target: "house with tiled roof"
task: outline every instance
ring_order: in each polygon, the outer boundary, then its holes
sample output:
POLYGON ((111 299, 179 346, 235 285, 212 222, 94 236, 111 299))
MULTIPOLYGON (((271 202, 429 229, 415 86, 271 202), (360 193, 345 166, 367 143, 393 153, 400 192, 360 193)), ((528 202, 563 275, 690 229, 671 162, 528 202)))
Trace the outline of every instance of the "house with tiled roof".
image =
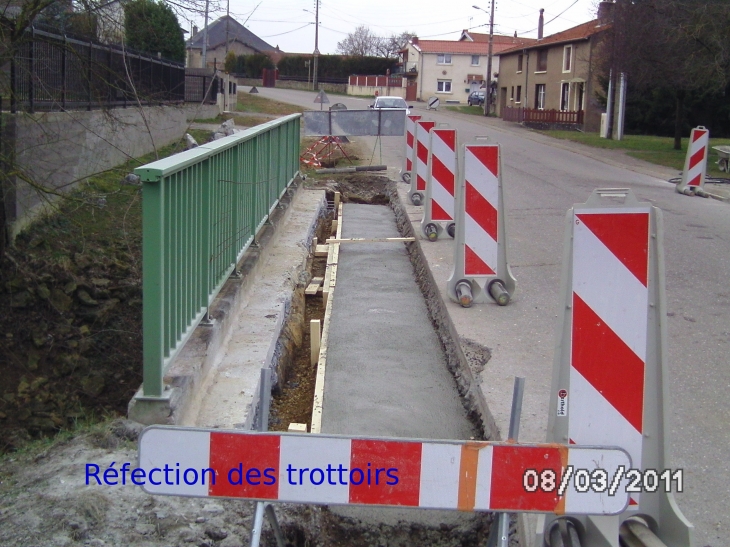
MULTIPOLYGON (((459 40, 421 40, 417 37, 412 37, 400 53, 403 76, 409 79, 408 100, 426 100, 432 96, 437 96, 442 102, 457 103, 466 103, 470 92, 486 87, 486 77, 488 50, 488 42, 465 38, 465 30, 459 40)), ((526 40, 510 36, 494 35, 493 53, 523 44, 526 40)), ((492 81, 499 70, 497 57, 493 56, 492 73, 492 81)))
POLYGON ((270 52, 279 50, 254 34, 233 18, 229 16, 223 16, 207 26, 207 34, 204 29, 199 31, 195 28, 192 37, 186 42, 187 60, 186 67, 191 68, 202 68, 202 54, 204 41, 207 39, 206 63, 209 68, 222 68, 227 51, 233 51, 236 56, 270 52))
MULTIPOLYGON (((592 62, 600 45, 601 33, 609 27, 608 12, 599 13, 599 18, 543 38, 541 25, 538 31, 538 39, 532 43, 502 50, 498 55, 501 68, 499 72, 497 98, 497 115, 507 120, 544 125, 570 125, 579 126, 585 131, 598 131, 603 108, 596 100, 596 93, 599 83, 592 62)), ((611 9, 605 7, 606 2, 601 2, 601 9, 611 9)))

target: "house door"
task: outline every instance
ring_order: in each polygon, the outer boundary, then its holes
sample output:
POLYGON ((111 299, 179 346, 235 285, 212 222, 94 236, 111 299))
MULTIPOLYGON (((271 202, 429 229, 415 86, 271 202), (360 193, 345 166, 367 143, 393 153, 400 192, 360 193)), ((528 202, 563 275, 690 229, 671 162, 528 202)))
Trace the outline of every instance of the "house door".
POLYGON ((410 102, 411 101, 417 101, 417 82, 414 80, 409 80, 406 89, 406 101, 410 102))
POLYGON ((480 87, 480 82, 475 81, 471 81, 470 84, 470 93, 476 91, 478 91, 480 87))

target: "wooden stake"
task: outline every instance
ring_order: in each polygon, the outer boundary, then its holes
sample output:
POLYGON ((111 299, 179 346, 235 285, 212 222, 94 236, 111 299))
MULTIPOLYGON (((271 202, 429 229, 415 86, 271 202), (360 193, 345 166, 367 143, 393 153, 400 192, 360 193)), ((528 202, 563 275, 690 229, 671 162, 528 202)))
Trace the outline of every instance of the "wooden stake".
POLYGON ((311 349, 310 354, 311 364, 316 365, 319 360, 321 337, 321 323, 319 319, 315 320, 310 320, 310 347, 311 349))

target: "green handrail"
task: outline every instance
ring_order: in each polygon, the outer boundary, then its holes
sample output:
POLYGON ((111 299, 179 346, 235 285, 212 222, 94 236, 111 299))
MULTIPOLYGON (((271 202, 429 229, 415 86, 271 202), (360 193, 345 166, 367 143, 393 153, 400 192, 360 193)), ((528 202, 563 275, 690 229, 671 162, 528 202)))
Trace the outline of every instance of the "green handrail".
POLYGON ((162 397, 164 389, 163 377, 168 364, 182 348, 196 327, 207 314, 208 308, 297 174, 299 167, 300 114, 293 114, 135 169, 143 184, 143 397, 162 397))

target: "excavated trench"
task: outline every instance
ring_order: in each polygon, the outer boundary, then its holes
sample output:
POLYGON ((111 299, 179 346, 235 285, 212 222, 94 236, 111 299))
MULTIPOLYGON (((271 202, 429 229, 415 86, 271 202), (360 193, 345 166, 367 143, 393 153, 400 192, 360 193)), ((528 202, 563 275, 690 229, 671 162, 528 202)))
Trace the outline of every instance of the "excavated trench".
MULTIPOLYGON (((453 546, 486 545, 493 519, 491 514, 484 514, 473 520, 449 524, 400 521, 396 524, 374 524, 338 514, 327 507, 283 504, 275 506, 280 524, 289 543, 298 546, 321 545, 376 546, 453 546)), ((278 381, 274 385, 269 425, 271 431, 286 431, 291 423, 310 424, 317 364, 311 365, 309 320, 323 319, 325 311, 321 294, 304 296, 305 283, 298 286, 292 298, 292 312, 282 332, 280 343, 291 349, 283 353, 277 369, 278 381)), ((467 416, 477 434, 476 438, 487 440, 493 437, 494 425, 475 379, 490 357, 489 350, 476 342, 458 339, 434 281, 417 243, 407 243, 407 248, 415 280, 425 300, 430 321, 439 339, 445 363, 454 381, 467 416)), ((342 202, 389 206, 394 213, 398 229, 403 236, 414 236, 405 208, 399 202, 395 182, 381 176, 354 175, 328 181, 319 187, 326 189, 327 213, 321 216, 315 235, 321 243, 331 235, 335 192, 340 192, 342 202)), ((325 276, 326 258, 312 256, 308 262, 306 280, 325 276)), ((263 536, 269 545, 275 544, 273 533, 267 524, 263 536)))

